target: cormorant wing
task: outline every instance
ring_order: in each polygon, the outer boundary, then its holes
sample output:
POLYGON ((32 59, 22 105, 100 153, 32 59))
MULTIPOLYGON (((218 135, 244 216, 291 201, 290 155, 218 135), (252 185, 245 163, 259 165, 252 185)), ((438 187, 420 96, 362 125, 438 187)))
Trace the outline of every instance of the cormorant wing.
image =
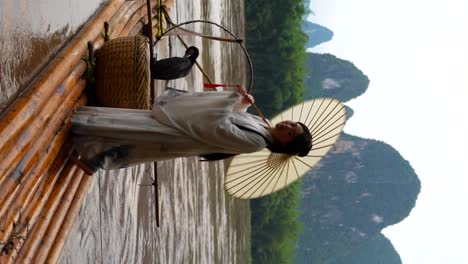
POLYGON ((189 74, 193 64, 191 61, 185 58, 177 57, 170 58, 164 59, 158 61, 153 65, 151 66, 152 78, 155 79, 170 80, 184 77, 189 74))

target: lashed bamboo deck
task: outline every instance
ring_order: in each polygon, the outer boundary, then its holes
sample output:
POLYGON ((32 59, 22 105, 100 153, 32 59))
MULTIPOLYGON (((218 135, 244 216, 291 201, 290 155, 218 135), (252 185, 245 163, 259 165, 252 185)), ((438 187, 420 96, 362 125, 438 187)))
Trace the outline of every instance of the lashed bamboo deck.
MULTIPOLYGON (((145 1, 110 0, 98 13, 55 58, 49 65, 34 81, 28 91, 16 100, 0 119, 0 247, 3 251, 0 255, 0 263, 53 263, 57 262, 66 239, 93 178, 70 162, 71 147, 69 135, 70 129, 70 120, 74 109, 87 103, 83 91, 86 84, 82 77, 87 65, 80 59, 86 54, 86 41, 92 41, 97 50, 103 43, 102 33, 105 20, 109 22, 111 38, 138 34, 147 21, 145 1)), ((167 7, 172 7, 173 1, 169 0, 164 2, 167 7)), ((151 0, 153 7, 157 5, 157 0, 151 0)), ((157 25, 157 19, 153 16, 153 25, 157 25)))

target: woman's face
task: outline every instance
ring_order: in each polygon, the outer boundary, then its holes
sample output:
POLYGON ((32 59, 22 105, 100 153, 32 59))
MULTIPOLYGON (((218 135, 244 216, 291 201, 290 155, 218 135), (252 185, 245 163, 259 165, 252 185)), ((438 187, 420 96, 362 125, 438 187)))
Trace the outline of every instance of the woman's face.
POLYGON ((276 124, 273 131, 272 135, 274 139, 278 141, 283 145, 285 145, 292 141, 295 137, 304 133, 304 129, 303 128, 299 123, 293 121, 285 120, 287 121, 282 121, 276 124))

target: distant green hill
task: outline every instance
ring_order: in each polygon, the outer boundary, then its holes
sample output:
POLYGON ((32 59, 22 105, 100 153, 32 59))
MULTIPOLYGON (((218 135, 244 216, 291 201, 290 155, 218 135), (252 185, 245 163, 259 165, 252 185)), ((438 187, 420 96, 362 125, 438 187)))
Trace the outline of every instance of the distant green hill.
POLYGON ((398 255, 391 244, 382 238, 381 231, 384 227, 397 223, 407 217, 414 206, 420 190, 420 181, 409 163, 393 148, 384 142, 356 137, 351 135, 343 134, 337 144, 321 162, 318 167, 311 171, 304 177, 302 186, 303 194, 301 205, 303 229, 297 248, 297 257, 295 263, 348 264, 401 263, 398 255), (386 259, 379 262, 373 261, 380 255, 387 255, 386 259), (366 253, 369 260, 364 262, 366 253))
POLYGON ((393 246, 390 240, 382 234, 378 234, 366 240, 358 246, 355 247, 345 255, 337 257, 330 262, 332 264, 367 264, 365 263, 374 264, 401 264, 402 262, 400 257, 393 246))
POLYGON ((303 20, 302 26, 302 30, 308 37, 309 38, 307 44, 306 42, 305 48, 312 48, 322 43, 330 41, 333 37, 333 32, 327 28, 317 24, 311 22, 306 20, 303 20))
POLYGON ((329 54, 325 54, 307 53, 306 63, 307 73, 305 80, 305 90, 304 95, 306 99, 321 97, 333 97, 342 101, 347 101, 357 97, 364 93, 367 89, 369 84, 369 80, 367 76, 352 63, 348 61, 340 59, 333 55, 329 54))
MULTIPOLYGON (((329 264, 400 264, 401 260, 390 241, 381 234, 382 228, 400 221, 406 217, 413 207, 420 188, 419 180, 408 162, 394 149, 383 142, 355 137, 344 134, 328 156, 304 178, 303 182, 297 182, 279 192, 251 201, 251 263, 292 263, 294 258, 296 263, 329 264)), ((254 65, 255 83, 253 92, 257 104, 268 118, 306 98, 316 97, 333 97, 345 102, 362 94, 368 89, 369 78, 352 63, 329 54, 306 53, 306 45, 317 45, 328 39, 320 34, 320 30, 314 30, 315 25, 304 23, 307 12, 303 6, 309 7, 309 1, 296 0, 286 3, 280 0, 249 0, 245 2, 246 18, 246 44, 254 65), (307 44, 307 35, 312 43, 307 44)), ((348 119, 354 113, 348 108, 348 119)))

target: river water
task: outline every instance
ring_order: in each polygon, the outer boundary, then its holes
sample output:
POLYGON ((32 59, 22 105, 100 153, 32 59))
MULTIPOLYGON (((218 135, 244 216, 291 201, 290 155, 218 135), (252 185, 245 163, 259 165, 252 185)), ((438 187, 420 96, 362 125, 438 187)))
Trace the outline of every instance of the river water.
MULTIPOLYGON (((153 164, 147 164, 118 171, 100 171, 93 176, 94 180, 62 252, 59 263, 249 263, 249 207, 248 202, 230 197, 223 189, 224 166, 222 162, 205 163, 193 158, 187 158, 157 163, 160 227, 156 227, 155 200, 153 187, 142 186, 138 184, 150 184, 153 173, 153 164)), ((60 48, 104 1, 94 0, 0 0, 0 112, 20 92, 60 48)), ((241 50, 234 44, 216 42, 190 37, 184 37, 187 43, 199 47, 202 53, 198 60, 213 81, 224 83, 239 83, 245 81, 244 69, 245 63, 241 50)), ((222 24, 239 36, 243 36, 244 6, 243 1, 217 0, 176 0, 172 12, 172 18, 176 23, 194 19, 205 19, 222 24)), ((169 82, 168 86, 189 90, 202 90, 203 78, 198 70, 194 69, 191 75, 183 79, 169 82)), ((170 50, 174 56, 181 56, 185 50, 177 39, 171 36, 171 49, 167 38, 157 45, 158 58, 168 57, 170 50)), ((191 29, 214 35, 221 35, 220 31, 208 25, 194 25, 191 29)), ((165 84, 157 81, 157 93, 161 92, 165 84)))

